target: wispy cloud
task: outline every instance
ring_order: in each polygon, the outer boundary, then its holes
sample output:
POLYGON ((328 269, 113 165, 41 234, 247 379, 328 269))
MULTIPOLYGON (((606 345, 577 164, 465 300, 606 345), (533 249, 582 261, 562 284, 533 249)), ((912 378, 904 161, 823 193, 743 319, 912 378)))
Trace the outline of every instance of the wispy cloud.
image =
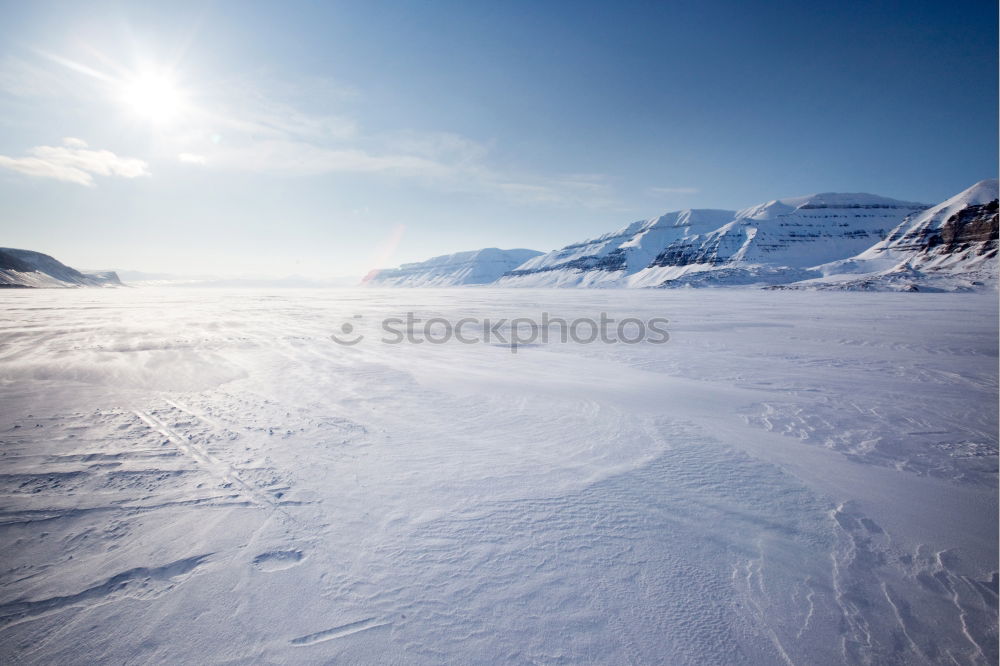
POLYGON ((607 177, 599 174, 572 174, 547 177, 538 176, 516 180, 505 180, 500 173, 486 172, 484 186, 488 189, 494 189, 516 202, 528 204, 543 204, 555 206, 570 206, 594 208, 607 208, 617 205, 614 189, 608 181, 607 177))
POLYGON ((272 139, 252 142, 241 146, 225 147, 205 156, 203 162, 206 166, 223 168, 234 171, 246 171, 292 175, 312 175, 337 172, 370 173, 394 172, 404 175, 434 177, 447 168, 431 160, 412 155, 396 154, 374 154, 358 148, 331 148, 320 146, 301 141, 272 139))
POLYGON ((253 77, 213 85, 211 97, 198 97, 198 105, 171 132, 177 161, 209 169, 291 176, 314 176, 329 173, 352 173, 409 179, 431 189, 449 192, 471 192, 495 197, 519 204, 613 206, 614 191, 604 176, 585 174, 540 174, 514 168, 497 168, 492 162, 493 140, 481 141, 452 132, 404 129, 371 131, 350 110, 362 94, 325 80, 276 77, 260 72, 253 77))
POLYGON ((21 173, 29 176, 53 179, 88 186, 94 186, 94 175, 133 178, 149 175, 147 163, 139 159, 119 156, 110 151, 89 149, 84 141, 77 138, 67 137, 60 146, 40 146, 29 149, 27 157, 12 157, 0 155, 0 167, 21 173))
MULTIPOLYGON (((327 80, 289 76, 257 71, 241 78, 205 83, 191 94, 183 113, 168 126, 157 128, 157 153, 151 157, 211 170, 291 176, 313 176, 328 173, 353 173, 409 179, 434 190, 483 194, 515 204, 604 208, 616 205, 615 191, 603 175, 540 173, 514 166, 497 167, 493 140, 478 140, 451 132, 401 129, 373 131, 362 126, 360 112, 351 111, 362 94, 327 80)), ((92 94, 96 86, 105 89, 107 103, 114 103, 116 76, 79 62, 47 53, 37 61, 9 58, 0 60, 0 92, 20 98, 71 98, 84 105, 103 98, 92 94)), ((93 174, 132 177, 149 173, 146 162, 66 143, 57 147, 41 146, 18 158, 0 156, 0 167, 31 175, 93 186, 93 174)))
POLYGON ((72 87, 72 77, 68 76, 66 72, 46 66, 37 62, 30 62, 21 58, 6 56, 0 60, 0 93, 21 98, 49 98, 65 95, 72 87))
POLYGON ((698 188, 690 187, 651 187, 647 190, 649 194, 656 195, 666 195, 689 194, 696 194, 700 191, 698 188))

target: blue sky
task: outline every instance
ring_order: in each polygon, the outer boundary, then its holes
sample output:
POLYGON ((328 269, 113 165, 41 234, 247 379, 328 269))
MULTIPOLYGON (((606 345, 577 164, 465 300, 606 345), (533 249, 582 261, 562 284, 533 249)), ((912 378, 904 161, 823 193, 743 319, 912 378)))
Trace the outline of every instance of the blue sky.
POLYGON ((329 277, 364 273, 371 268, 484 246, 553 248, 670 210, 693 207, 739 208, 776 198, 822 191, 864 191, 934 204, 981 179, 997 176, 997 12, 995 3, 619 2, 440 2, 210 3, 4 2, 0 13, 0 245, 41 250, 75 266, 207 274, 329 277))

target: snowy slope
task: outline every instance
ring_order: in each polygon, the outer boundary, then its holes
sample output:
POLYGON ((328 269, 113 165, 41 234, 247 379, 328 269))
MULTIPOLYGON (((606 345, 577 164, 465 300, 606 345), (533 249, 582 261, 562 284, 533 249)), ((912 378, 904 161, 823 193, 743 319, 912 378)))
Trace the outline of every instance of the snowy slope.
POLYGON ((646 267, 670 244, 700 237, 732 219, 734 212, 723 210, 689 210, 669 213, 649 220, 634 222, 618 230, 593 239, 570 245, 527 261, 497 281, 497 286, 558 287, 614 287, 629 286, 628 278, 646 267))
POLYGON ((945 201, 921 213, 909 216, 890 232, 885 239, 853 257, 818 266, 824 277, 801 283, 802 286, 851 289, 907 289, 934 288, 947 290, 973 287, 980 283, 996 282, 998 242, 998 180, 992 179, 982 181, 945 201))
POLYGON ((636 223, 612 234, 563 248, 520 266, 497 282, 498 286, 526 287, 561 286, 585 286, 644 287, 698 285, 772 284, 819 276, 810 267, 854 255, 879 241, 909 215, 924 210, 927 206, 868 194, 826 193, 771 201, 736 212, 713 210, 690 210, 673 213, 642 223, 636 223))
POLYGON ((523 249, 502 250, 497 248, 486 248, 478 250, 462 252, 435 257, 425 261, 406 264, 394 269, 378 269, 369 274, 364 281, 365 286, 399 287, 438 287, 489 284, 509 271, 541 253, 535 250, 523 249))
POLYGON ((0 287, 61 287, 96 286, 120 286, 121 282, 113 271, 105 271, 93 273, 84 273, 65 265, 48 255, 33 251, 9 248, 0 248, 0 287))

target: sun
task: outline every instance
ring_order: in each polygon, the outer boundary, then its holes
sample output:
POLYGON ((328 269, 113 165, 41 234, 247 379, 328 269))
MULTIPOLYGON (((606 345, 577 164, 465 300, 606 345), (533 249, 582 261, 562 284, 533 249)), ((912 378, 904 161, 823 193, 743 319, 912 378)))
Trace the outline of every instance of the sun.
POLYGON ((122 101, 131 112, 140 117, 157 124, 168 122, 176 117, 182 109, 184 98, 171 75, 160 72, 144 72, 125 82, 121 92, 122 101))

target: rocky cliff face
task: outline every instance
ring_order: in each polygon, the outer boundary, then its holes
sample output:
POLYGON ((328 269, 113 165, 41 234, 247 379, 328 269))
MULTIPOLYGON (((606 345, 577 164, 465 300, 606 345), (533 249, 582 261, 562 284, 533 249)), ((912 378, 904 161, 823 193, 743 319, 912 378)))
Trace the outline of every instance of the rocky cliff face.
POLYGON ((804 284, 824 288, 867 289, 944 290, 969 289, 996 283, 998 247, 998 180, 982 181, 949 199, 921 213, 909 216, 888 234, 885 239, 853 257, 817 267, 824 277, 804 284))
POLYGON ((982 204, 972 204, 952 214, 937 228, 925 227, 910 231, 903 235, 893 247, 898 251, 911 251, 915 253, 910 263, 922 263, 937 257, 948 257, 963 256, 970 259, 978 257, 987 258, 996 257, 998 248, 998 199, 982 204))

